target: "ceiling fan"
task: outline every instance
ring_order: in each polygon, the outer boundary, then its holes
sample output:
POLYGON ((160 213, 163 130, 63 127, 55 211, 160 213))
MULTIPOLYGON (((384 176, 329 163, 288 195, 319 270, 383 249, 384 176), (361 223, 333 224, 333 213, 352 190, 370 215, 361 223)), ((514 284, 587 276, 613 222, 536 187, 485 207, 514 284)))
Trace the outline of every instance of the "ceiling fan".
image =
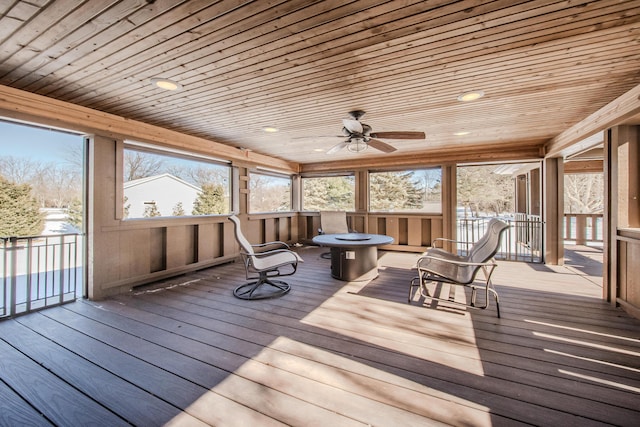
POLYGON ((396 148, 376 138, 389 139, 425 139, 425 132, 401 131, 379 132, 372 132, 372 127, 359 121, 359 119, 366 113, 360 109, 349 112, 351 119, 343 119, 343 126, 342 131, 346 139, 342 142, 336 145, 327 151, 327 154, 333 154, 345 148, 352 152, 359 152, 371 147, 386 153, 396 152, 396 148))

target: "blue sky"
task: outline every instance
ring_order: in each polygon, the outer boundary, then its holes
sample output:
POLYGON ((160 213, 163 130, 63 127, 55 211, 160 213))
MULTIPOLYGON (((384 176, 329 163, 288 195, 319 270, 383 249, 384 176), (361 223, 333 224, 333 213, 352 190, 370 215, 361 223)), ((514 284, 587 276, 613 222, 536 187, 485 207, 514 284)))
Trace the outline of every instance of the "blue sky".
POLYGON ((82 141, 82 136, 78 135, 73 135, 56 131, 0 121, 0 156, 25 157, 34 160, 58 162, 68 157, 67 153, 68 147, 81 147, 82 141))

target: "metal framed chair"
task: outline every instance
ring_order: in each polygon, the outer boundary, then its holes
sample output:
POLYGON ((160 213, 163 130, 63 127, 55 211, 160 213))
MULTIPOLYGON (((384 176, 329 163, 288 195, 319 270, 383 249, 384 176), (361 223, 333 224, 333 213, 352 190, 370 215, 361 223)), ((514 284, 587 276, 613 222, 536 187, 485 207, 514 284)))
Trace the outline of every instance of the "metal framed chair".
POLYGON ((421 296, 432 299, 462 305, 473 308, 486 309, 489 304, 489 293, 493 295, 496 303, 497 317, 500 318, 499 297, 491 282, 491 278, 493 271, 497 265, 494 258, 500 246, 503 233, 509 227, 507 223, 497 219, 492 219, 489 223, 485 235, 472 245, 465 256, 458 256, 436 247, 427 250, 417 262, 418 276, 413 278, 410 284, 408 301, 410 304, 415 288, 419 288, 421 296), (470 301, 460 302, 455 301, 451 298, 440 298, 433 295, 426 286, 430 283, 469 286, 472 290, 470 301), (485 291, 485 306, 476 306, 476 296, 478 288, 485 291), (476 275, 482 269, 486 280, 481 284, 476 282, 476 275))
MULTIPOLYGON (((319 234, 345 234, 355 232, 348 227, 347 217, 345 211, 320 211, 320 227, 318 230, 319 234)), ((320 254, 321 258, 330 259, 332 254, 329 252, 320 254)))
POLYGON ((239 218, 234 215, 228 218, 234 225, 235 237, 241 247, 241 255, 245 266, 247 282, 235 288, 233 292, 237 298, 251 300, 273 298, 281 296, 289 292, 291 288, 290 284, 274 278, 292 275, 296 272, 298 263, 303 262, 302 258, 296 253, 290 250, 286 243, 277 241, 251 245, 242 233, 239 218))
POLYGON ((351 231, 348 226, 346 212, 344 211, 320 211, 320 222, 321 224, 319 230, 318 230, 320 234, 339 234, 350 233, 351 231))

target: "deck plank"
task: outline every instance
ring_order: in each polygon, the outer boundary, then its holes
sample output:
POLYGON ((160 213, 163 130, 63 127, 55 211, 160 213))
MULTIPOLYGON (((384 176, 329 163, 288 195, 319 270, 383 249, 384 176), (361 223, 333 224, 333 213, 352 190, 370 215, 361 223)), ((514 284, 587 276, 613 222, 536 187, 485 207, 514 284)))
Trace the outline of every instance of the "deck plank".
POLYGON ((2 380, 17 393, 47 417, 52 423, 60 425, 101 425, 124 426, 129 425, 126 421, 105 408, 91 398, 79 392, 69 385, 61 381, 47 370, 4 341, 0 341, 0 372, 2 372, 2 380))
MULTIPOLYGON (((70 384, 87 395, 91 396, 103 405, 126 420, 137 425, 159 425, 171 419, 181 413, 180 409, 165 402, 148 392, 144 391, 125 380, 111 373, 52 342, 44 336, 38 334, 17 322, 8 322, 0 331, 0 337, 15 347, 21 348, 29 358, 36 360, 60 379, 70 384), (105 383, 110 386, 104 388, 105 383)), ((199 425, 198 420, 192 417, 188 419, 190 425, 199 425)), ((182 420, 187 421, 186 417, 182 420)))
POLYGON ((2 403, 2 409, 0 412, 0 425, 5 426, 12 426, 25 425, 49 427, 54 425, 49 422, 16 392, 7 386, 4 382, 0 381, 0 400, 2 403))
MULTIPOLYGON (((370 282, 342 282, 330 277, 329 261, 320 258, 321 248, 300 248, 305 262, 290 280, 294 289, 282 298, 249 302, 232 297, 232 288, 245 280, 242 263, 232 263, 166 280, 105 301, 81 301, 0 322, 0 349, 9 353, 0 375, 0 391, 17 415, 45 423, 68 424, 76 417, 33 397, 35 383, 18 380, 13 361, 36 378, 44 377, 52 394, 67 390, 123 421, 139 425, 376 425, 380 426, 437 424, 494 426, 509 425, 637 425, 640 421, 640 322, 601 300, 598 283, 567 268, 507 262, 500 262, 493 279, 501 298, 502 319, 496 317, 493 301, 487 310, 460 309, 418 298, 407 304, 408 283, 414 273, 415 254, 380 252, 380 277, 370 282), (109 384, 108 390, 100 390, 97 384, 109 384)), ((465 298, 464 290, 458 290, 455 298, 465 298)))

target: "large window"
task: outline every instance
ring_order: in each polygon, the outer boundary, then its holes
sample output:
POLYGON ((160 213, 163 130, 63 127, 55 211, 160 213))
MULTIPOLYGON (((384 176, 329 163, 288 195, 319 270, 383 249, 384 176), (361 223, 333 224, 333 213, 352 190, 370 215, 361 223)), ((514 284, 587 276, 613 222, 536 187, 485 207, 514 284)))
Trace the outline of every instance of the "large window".
POLYGON ((128 145, 124 152, 124 192, 123 208, 124 218, 176 217, 181 216, 226 214, 230 212, 230 166, 214 162, 215 161, 166 152, 154 152, 141 149, 134 145, 128 145))
POLYGON ((408 212, 441 213, 441 168, 436 168, 425 169, 377 172, 370 172, 369 181, 370 211, 377 212, 408 212))
POLYGON ((272 174, 255 172, 251 172, 249 179, 250 194, 249 201, 249 212, 254 213, 277 212, 288 211, 292 211, 291 181, 290 177, 272 174))
POLYGON ((83 139, 81 135, 3 121, 0 120, 0 237, 16 237, 73 233, 83 232, 83 139))
POLYGON ((303 192, 302 203, 302 209, 306 211, 319 211, 328 210, 351 211, 355 210, 355 178, 352 174, 348 176, 316 177, 308 177, 302 178, 302 188, 303 192))

